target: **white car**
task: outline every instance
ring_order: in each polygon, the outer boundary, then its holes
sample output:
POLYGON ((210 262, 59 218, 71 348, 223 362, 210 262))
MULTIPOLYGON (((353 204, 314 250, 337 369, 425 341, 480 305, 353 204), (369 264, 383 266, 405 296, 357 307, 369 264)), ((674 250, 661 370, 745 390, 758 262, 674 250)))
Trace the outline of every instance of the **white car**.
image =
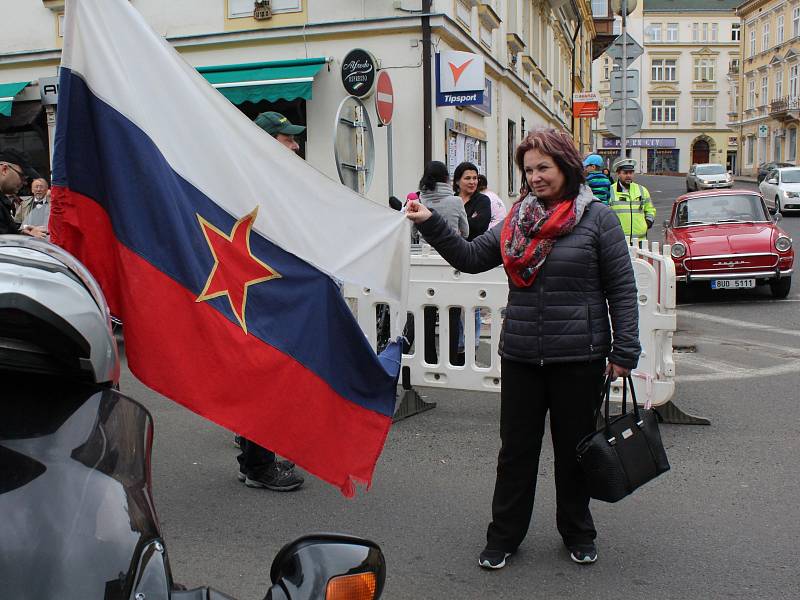
POLYGON ((776 212, 793 211, 800 211, 800 167, 786 167, 771 170, 759 185, 759 189, 770 211, 776 212))
POLYGON ((687 192, 724 188, 731 188, 733 185, 733 178, 723 165, 714 163, 692 164, 686 178, 686 188, 687 192))

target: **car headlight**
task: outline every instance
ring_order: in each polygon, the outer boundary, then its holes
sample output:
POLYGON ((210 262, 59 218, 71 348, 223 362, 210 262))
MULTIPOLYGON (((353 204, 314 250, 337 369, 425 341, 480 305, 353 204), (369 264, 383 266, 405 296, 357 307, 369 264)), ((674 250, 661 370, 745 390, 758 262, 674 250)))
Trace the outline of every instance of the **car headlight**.
POLYGON ((786 198, 795 198, 800 197, 800 192, 790 191, 784 191, 784 194, 786 198))
POLYGON ((785 252, 792 248, 792 241, 789 237, 781 235, 776 239, 775 244, 775 248, 780 252, 785 252))
MULTIPOLYGON (((672 258, 677 259, 681 258, 686 255, 686 247, 683 243, 679 242, 675 242, 671 247, 671 254, 672 258)), ((776 243, 777 246, 777 240, 776 243)))

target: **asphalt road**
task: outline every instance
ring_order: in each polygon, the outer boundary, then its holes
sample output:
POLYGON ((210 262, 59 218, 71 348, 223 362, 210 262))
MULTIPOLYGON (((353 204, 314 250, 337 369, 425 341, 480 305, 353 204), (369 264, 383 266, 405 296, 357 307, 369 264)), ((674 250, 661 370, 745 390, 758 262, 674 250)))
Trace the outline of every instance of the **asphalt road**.
MULTIPOLYGON (((309 531, 344 531, 372 538, 382 546, 389 564, 385 598, 410 599, 550 599, 646 597, 650 599, 787 599, 800 597, 797 559, 799 478, 798 389, 797 361, 800 356, 800 284, 785 301, 774 301, 765 290, 708 294, 680 308, 676 344, 695 351, 676 354, 677 390, 674 400, 685 411, 711 418, 711 427, 666 425, 661 428, 673 470, 616 505, 593 503, 600 558, 591 568, 573 564, 562 547, 555 526, 551 446, 545 441, 534 519, 527 539, 505 569, 489 573, 476 566, 488 521, 498 441, 498 396, 491 394, 426 391, 438 408, 395 424, 380 460, 372 489, 348 501, 335 489, 310 476, 301 491, 285 494, 249 489, 238 483, 232 435, 149 390, 124 371, 121 389, 144 403, 153 413, 156 425, 153 471, 154 494, 176 580, 191 586, 206 584, 239 598, 264 598, 271 559, 284 543, 309 531)), ((652 193, 662 222, 673 199, 684 189, 682 178, 641 177, 652 193)), ((800 218, 788 217, 781 223, 798 240, 800 218)))

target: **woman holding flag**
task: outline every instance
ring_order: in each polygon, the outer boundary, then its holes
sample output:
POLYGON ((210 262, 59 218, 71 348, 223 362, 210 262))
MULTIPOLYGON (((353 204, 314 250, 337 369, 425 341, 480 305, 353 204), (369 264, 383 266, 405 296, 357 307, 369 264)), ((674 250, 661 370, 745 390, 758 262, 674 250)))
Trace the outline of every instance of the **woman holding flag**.
POLYGON ((487 543, 479 558, 480 567, 501 569, 523 540, 530 525, 545 418, 549 409, 554 451, 558 530, 573 561, 586 564, 597 560, 596 532, 589 508, 589 495, 574 452, 579 441, 594 430, 594 410, 600 400, 604 373, 613 378, 626 375, 636 366, 640 352, 636 287, 627 245, 618 219, 610 209, 595 199, 584 181, 582 161, 569 134, 551 129, 531 131, 516 150, 515 161, 524 175, 523 196, 511 209, 504 221, 469 243, 450 230, 442 218, 415 201, 408 204, 407 215, 427 241, 455 268, 470 273, 482 272, 503 264, 509 279, 509 295, 500 343, 502 377, 500 428, 501 445, 487 543))

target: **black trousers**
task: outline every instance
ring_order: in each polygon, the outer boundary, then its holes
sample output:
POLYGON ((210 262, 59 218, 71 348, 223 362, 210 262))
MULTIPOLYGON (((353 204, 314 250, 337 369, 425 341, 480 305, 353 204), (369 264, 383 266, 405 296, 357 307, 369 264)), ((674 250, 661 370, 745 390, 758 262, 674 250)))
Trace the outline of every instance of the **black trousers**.
POLYGON ((243 437, 240 442, 241 453, 236 457, 240 465, 240 470, 246 473, 258 470, 271 465, 276 461, 275 453, 243 437))
POLYGON ((546 415, 550 410, 550 426, 555 458, 556 518, 558 531, 567 545, 589 543, 595 539, 596 532, 589 508, 589 497, 584 478, 576 459, 576 446, 583 437, 595 430, 594 411, 600 400, 603 385, 604 359, 579 363, 563 363, 539 366, 502 359, 502 376, 500 434, 502 443, 498 458, 497 476, 492 504, 492 519, 487 532, 487 548, 512 552, 521 544, 529 528, 533 509, 540 454, 546 415))

